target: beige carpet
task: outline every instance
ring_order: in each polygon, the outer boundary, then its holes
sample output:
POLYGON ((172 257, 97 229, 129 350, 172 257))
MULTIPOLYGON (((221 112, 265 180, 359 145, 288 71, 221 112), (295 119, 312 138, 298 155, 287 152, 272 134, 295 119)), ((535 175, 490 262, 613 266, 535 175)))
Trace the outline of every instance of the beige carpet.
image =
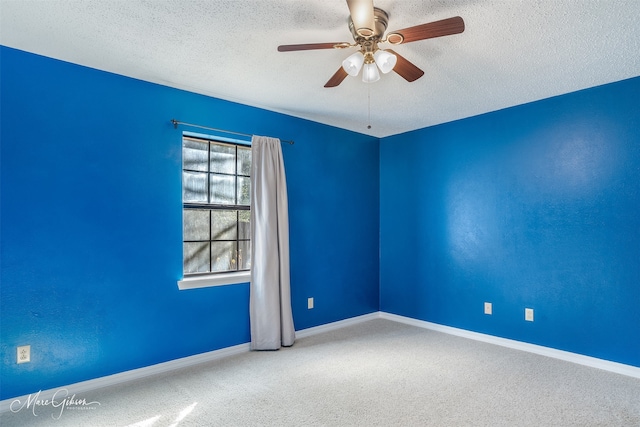
POLYGON ((61 409, 48 407, 36 408, 37 417, 29 410, 1 414, 1 426, 138 426, 142 427, 179 426, 423 426, 640 426, 640 380, 592 368, 457 337, 381 319, 377 319, 334 331, 299 339, 293 347, 275 352, 252 352, 163 375, 86 393, 76 398, 100 403, 78 409, 67 409, 55 420, 61 409))

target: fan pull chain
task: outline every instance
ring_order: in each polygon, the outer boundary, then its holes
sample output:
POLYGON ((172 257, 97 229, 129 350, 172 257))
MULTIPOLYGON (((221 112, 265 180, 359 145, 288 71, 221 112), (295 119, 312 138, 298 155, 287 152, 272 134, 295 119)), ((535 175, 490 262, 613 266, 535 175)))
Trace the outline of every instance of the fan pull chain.
POLYGON ((370 92, 371 84, 369 84, 367 85, 368 95, 368 124, 367 129, 371 129, 371 99, 370 95, 371 91, 370 92))

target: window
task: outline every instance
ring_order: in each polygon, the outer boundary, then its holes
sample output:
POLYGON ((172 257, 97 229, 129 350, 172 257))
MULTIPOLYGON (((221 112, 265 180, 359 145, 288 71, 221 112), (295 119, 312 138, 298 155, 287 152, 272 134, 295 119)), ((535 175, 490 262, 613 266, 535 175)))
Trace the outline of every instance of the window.
POLYGON ((251 147, 215 140, 183 136, 183 170, 182 174, 183 222, 183 271, 185 278, 201 276, 207 274, 249 271, 251 263, 250 218, 250 191, 251 147))

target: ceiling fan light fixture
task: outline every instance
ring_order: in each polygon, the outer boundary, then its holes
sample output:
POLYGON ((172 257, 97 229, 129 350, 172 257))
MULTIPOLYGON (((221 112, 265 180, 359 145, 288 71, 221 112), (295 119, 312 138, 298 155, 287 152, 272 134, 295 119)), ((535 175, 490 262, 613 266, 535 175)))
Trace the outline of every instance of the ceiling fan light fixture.
POLYGON ((362 81, 366 83, 372 83, 378 81, 380 77, 377 66, 373 63, 368 63, 364 65, 363 72, 362 81))
POLYGON ((397 57, 393 54, 383 50, 377 50, 374 54, 374 59, 376 64, 380 69, 382 73, 386 74, 393 70, 397 62, 397 57))
POLYGON ((348 57, 342 62, 342 66, 345 72, 352 76, 357 76, 361 69, 363 65, 364 61, 364 56, 362 52, 358 51, 348 57))

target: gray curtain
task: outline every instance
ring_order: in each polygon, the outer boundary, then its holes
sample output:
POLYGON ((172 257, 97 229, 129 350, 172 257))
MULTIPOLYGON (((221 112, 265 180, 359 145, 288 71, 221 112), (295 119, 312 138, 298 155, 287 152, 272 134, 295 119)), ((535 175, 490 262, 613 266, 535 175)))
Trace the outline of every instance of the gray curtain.
POLYGON ((273 350, 293 345, 295 338, 290 294, 289 248, 288 202, 284 166, 280 139, 256 136, 252 137, 251 202, 251 271, 250 306, 251 350, 273 350))

